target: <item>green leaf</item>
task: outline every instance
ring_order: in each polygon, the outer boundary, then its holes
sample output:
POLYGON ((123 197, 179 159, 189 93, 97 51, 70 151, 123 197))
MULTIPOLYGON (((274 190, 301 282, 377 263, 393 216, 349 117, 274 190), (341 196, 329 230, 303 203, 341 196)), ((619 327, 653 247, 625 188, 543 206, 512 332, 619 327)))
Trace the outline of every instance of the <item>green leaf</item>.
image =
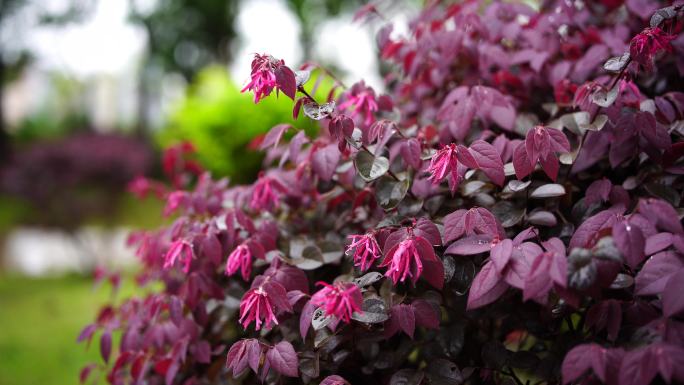
POLYGON ((376 183, 376 199, 378 203, 383 209, 388 210, 395 209, 407 194, 409 187, 409 180, 404 180, 398 181, 388 177, 384 177, 376 183))
POLYGON ((389 161, 387 158, 380 156, 377 157, 365 151, 359 151, 356 155, 354 162, 356 168, 360 176, 367 182, 369 182, 379 178, 389 171, 389 161))

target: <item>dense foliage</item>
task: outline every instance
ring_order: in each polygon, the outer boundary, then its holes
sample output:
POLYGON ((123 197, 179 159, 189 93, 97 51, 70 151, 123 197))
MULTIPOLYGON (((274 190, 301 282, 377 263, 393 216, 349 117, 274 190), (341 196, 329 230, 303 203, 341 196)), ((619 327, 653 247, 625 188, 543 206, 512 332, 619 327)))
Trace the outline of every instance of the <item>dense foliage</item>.
MULTIPOLYGON (((360 81, 324 103, 308 95, 307 68, 296 71, 267 54, 255 56, 248 86, 257 103, 276 94, 294 99, 294 114, 321 121, 328 130, 313 138, 287 124, 274 126, 261 143, 269 164, 253 185, 232 187, 205 174, 181 180, 194 187, 167 192, 167 213, 179 214, 171 226, 131 237, 145 266, 140 282, 163 282, 164 291, 103 309, 95 323, 85 328, 79 339, 88 341, 98 332, 104 363, 86 367, 83 378, 96 368, 112 383, 183 384, 233 383, 396 384, 516 384, 569 383, 645 384, 655 381, 684 382, 684 231, 678 215, 682 189, 682 145, 684 41, 680 34, 682 7, 645 1, 546 1, 537 12, 524 4, 468 1, 451 5, 432 2, 410 23, 410 36, 398 38, 386 26, 377 37, 382 56, 394 67, 387 77, 389 95, 380 95, 360 81), (123 331, 119 347, 112 360, 112 332, 123 331), (288 132, 297 132, 288 142, 282 137, 288 132)), ((370 4, 359 11, 358 18, 375 17, 380 11, 370 4)))

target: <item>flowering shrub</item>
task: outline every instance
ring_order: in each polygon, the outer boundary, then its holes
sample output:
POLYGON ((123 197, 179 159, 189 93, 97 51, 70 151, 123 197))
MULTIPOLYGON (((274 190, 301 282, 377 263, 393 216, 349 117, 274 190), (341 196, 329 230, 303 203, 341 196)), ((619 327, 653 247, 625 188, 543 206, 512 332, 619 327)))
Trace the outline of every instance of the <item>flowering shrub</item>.
MULTIPOLYGON (((379 93, 360 82, 325 101, 312 99, 307 90, 307 66, 296 72, 267 54, 255 56, 249 90, 257 101, 281 92, 294 101, 293 114, 320 121, 327 130, 314 139, 288 125, 276 125, 262 142, 268 164, 253 186, 231 186, 202 174, 186 188, 168 192, 169 211, 179 214, 171 226, 131 236, 145 267, 139 282, 162 282, 164 290, 106 308, 78 339, 89 340, 98 332, 103 360, 109 362, 113 331, 121 331, 121 341, 112 364, 94 364, 83 370, 83 379, 94 369, 103 371, 110 383, 187 384, 229 383, 398 384, 510 384, 577 383, 638 384, 684 382, 684 232, 678 210, 682 195, 684 94, 680 92, 684 57, 680 5, 661 8, 647 1, 545 2, 538 11, 516 3, 464 1, 450 6, 432 2, 410 23, 411 35, 397 39, 386 26, 377 36, 382 56, 394 67, 386 77, 389 95, 379 93)), ((373 5, 364 7, 358 18, 373 17, 380 11, 373 5)))

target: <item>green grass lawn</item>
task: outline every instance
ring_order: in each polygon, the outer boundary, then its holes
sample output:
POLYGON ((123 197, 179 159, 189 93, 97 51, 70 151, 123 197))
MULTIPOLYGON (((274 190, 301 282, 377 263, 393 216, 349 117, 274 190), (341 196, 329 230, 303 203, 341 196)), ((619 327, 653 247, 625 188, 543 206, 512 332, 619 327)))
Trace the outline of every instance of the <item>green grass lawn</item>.
MULTIPOLYGON (((61 385, 78 384, 78 376, 81 368, 87 363, 100 360, 98 343, 95 339, 89 349, 83 344, 77 344, 76 339, 82 328, 93 320, 100 306, 110 298, 111 289, 108 284, 94 290, 92 279, 80 276, 69 276, 58 278, 46 278, 38 279, 0 275, 0 385, 61 385)), ((117 296, 129 295, 133 288, 129 280, 124 280, 122 291, 117 296)))

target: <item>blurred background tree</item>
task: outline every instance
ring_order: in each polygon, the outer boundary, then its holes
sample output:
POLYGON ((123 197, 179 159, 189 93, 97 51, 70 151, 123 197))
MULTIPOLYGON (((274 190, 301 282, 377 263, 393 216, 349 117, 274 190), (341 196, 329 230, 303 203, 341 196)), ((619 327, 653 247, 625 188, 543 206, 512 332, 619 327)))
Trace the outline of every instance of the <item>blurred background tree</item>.
POLYGON ((146 51, 139 74, 138 87, 139 98, 138 115, 138 133, 145 133, 149 124, 149 99, 158 97, 160 80, 163 73, 176 73, 182 75, 187 83, 191 83, 199 70, 211 64, 227 64, 231 61, 236 30, 234 25, 238 10, 239 0, 170 0, 160 1, 152 8, 142 6, 138 0, 130 0, 130 21, 142 27, 147 37, 146 51))
MULTIPOLYGON (((4 93, 5 85, 15 80, 26 66, 30 64, 32 57, 31 53, 24 45, 20 36, 2 33, 0 37, 0 160, 5 158, 9 151, 9 136, 6 129, 4 107, 4 93)), ((94 0, 68 0, 62 10, 55 13, 44 10, 41 6, 40 1, 35 0, 0 0, 0 26, 6 26, 19 12, 28 7, 35 7, 42 25, 61 25, 82 20, 92 11, 94 0)), ((1 31, 5 32, 6 28, 1 31)))
POLYGON ((359 0, 286 0, 287 4, 297 18, 300 25, 300 36, 299 36, 304 58, 308 60, 317 60, 313 49, 314 45, 315 31, 326 19, 340 15, 343 12, 348 12, 356 10, 365 1, 359 0))

